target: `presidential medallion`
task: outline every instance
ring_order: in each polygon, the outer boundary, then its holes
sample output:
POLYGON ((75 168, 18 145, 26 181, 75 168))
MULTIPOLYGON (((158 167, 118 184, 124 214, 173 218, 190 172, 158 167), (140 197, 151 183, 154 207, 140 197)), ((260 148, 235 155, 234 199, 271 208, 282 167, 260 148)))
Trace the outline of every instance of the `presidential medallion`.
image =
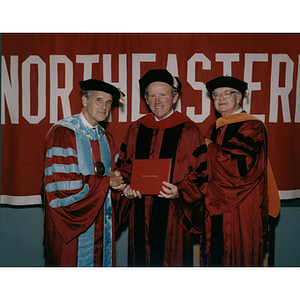
POLYGON ((102 177, 103 176, 105 172, 105 168, 103 163, 101 162, 97 162, 96 164, 95 162, 94 169, 96 174, 100 177, 102 177))

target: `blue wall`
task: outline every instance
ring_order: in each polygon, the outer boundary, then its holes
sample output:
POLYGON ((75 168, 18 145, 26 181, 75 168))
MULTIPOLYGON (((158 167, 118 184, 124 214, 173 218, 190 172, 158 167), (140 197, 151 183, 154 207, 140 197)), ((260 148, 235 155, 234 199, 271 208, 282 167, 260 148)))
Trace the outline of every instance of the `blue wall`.
POLYGON ((44 250, 42 245, 43 225, 43 210, 41 206, 36 206, 32 207, 28 206, 19 207, 7 206, 1 205, 0 210, 0 266, 44 266, 44 250))
MULTIPOLYGON (((44 266, 44 249, 42 245, 43 210, 41 206, 28 206, 18 207, 2 205, 0 207, 0 266, 13 267, 44 266)), ((300 266, 300 205, 299 207, 300 200, 283 201, 281 210, 275 230, 275 266, 300 266)), ((116 242, 116 266, 127 266, 127 242, 128 230, 125 229, 116 242)))
MULTIPOLYGON (((33 267, 44 266, 44 248, 42 244, 43 230, 43 211, 42 206, 26 206, 18 207, 14 206, 0 205, 0 267, 33 267)), ((128 229, 126 228, 117 239, 116 246, 116 262, 117 266, 127 266, 127 254, 128 256, 127 245, 128 229)))
POLYGON ((300 200, 285 201, 282 201, 282 205, 278 219, 278 223, 275 230, 275 266, 287 266, 285 267, 294 266, 300 266, 300 200))

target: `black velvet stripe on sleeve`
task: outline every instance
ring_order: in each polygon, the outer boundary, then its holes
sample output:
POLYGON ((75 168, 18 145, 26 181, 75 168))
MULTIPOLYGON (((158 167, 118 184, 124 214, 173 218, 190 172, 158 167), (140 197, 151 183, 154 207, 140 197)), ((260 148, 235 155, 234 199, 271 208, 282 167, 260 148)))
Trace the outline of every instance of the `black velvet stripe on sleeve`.
POLYGON ((238 156, 237 159, 239 173, 241 177, 245 177, 245 176, 247 173, 248 172, 246 162, 246 157, 244 156, 238 156))
POLYGON ((119 168, 121 165, 121 160, 122 159, 118 158, 116 163, 116 167, 119 168))
POLYGON ((198 177, 195 181, 194 179, 195 184, 196 184, 201 187, 203 184, 208 182, 208 175, 204 176, 206 177, 198 177))
POLYGON ((225 152, 227 148, 227 150, 238 150, 250 156, 254 159, 256 158, 257 152, 259 152, 261 147, 261 143, 259 146, 258 151, 252 150, 249 149, 243 146, 241 146, 231 143, 227 143, 224 147, 225 152))
POLYGON ((206 152, 207 151, 207 147, 205 144, 200 146, 193 152, 193 156, 197 158, 202 154, 206 152))
POLYGON ((240 128, 244 123, 245 122, 238 122, 236 123, 230 124, 228 125, 222 142, 222 146, 226 146, 226 143, 232 138, 237 135, 238 132, 240 128))
MULTIPOLYGON (((201 177, 199 176, 195 182, 196 183, 200 186, 203 186, 201 185, 208 182, 208 175, 204 176, 206 177, 201 177)), ((201 174, 203 171, 207 170, 207 161, 203 161, 205 162, 201 162, 197 169, 197 172, 201 174)))
POLYGON ((207 161, 203 161, 205 162, 201 162, 197 169, 197 172, 201 173, 202 171, 207 170, 207 161))
POLYGON ((127 151, 127 145, 124 143, 122 143, 120 149, 122 152, 126 153, 127 151))
POLYGON ((261 147, 261 142, 257 141, 256 143, 251 137, 246 137, 240 133, 237 133, 235 137, 236 137, 237 140, 248 145, 250 147, 254 149, 257 149, 261 147))

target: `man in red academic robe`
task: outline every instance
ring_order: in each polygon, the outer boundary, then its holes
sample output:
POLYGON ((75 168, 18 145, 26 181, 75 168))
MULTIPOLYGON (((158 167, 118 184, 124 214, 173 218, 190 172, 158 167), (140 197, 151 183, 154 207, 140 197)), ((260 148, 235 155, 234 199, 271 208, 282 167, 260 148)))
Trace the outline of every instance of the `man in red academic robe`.
POLYGON ((45 142, 45 161, 42 191, 45 218, 44 229, 45 259, 46 266, 112 266, 114 262, 114 250, 115 216, 120 216, 116 211, 120 202, 116 202, 116 197, 110 188, 122 186, 122 178, 120 174, 111 172, 115 166, 117 152, 112 136, 101 127, 99 123, 105 120, 111 109, 113 101, 117 102, 121 96, 117 88, 105 82, 93 79, 81 81, 80 85, 83 90, 81 113, 59 121, 50 129, 45 142))
POLYGON ((141 118, 129 127, 125 140, 122 144, 118 164, 118 169, 128 184, 123 192, 130 199, 132 204, 128 212, 123 211, 123 214, 129 213, 129 266, 193 266, 193 233, 200 233, 196 228, 200 227, 203 221, 202 212, 203 199, 207 180, 206 157, 206 146, 199 127, 187 117, 180 113, 173 111, 173 105, 177 102, 181 86, 179 79, 174 77, 166 70, 149 70, 139 81, 141 92, 152 112, 141 118), (131 189, 130 183, 133 159, 163 159, 172 158, 171 182, 163 182, 160 194, 155 196, 149 195, 141 195, 138 190, 131 189), (191 219, 195 220, 196 224, 191 223, 191 219))
POLYGON ((269 204, 268 187, 267 133, 264 124, 259 120, 243 111, 240 105, 247 89, 247 83, 233 77, 221 76, 210 81, 206 84, 206 88, 210 92, 216 111, 222 115, 209 129, 205 137, 208 146, 207 155, 209 177, 208 192, 205 202, 207 211, 205 224, 207 265, 220 266, 262 266, 263 262, 268 222, 268 208, 269 204))

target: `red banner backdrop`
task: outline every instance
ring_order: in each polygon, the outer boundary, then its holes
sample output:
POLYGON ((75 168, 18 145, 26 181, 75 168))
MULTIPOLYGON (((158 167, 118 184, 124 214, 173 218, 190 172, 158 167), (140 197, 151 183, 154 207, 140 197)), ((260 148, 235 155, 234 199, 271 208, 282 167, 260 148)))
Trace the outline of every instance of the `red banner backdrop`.
POLYGON ((205 89, 205 83, 212 78, 223 75, 231 75, 249 82, 250 97, 244 99, 243 109, 265 121, 269 135, 269 156, 280 193, 281 199, 300 198, 300 64, 300 34, 128 34, 2 34, 1 120, 1 203, 17 205, 41 204, 39 193, 43 169, 43 144, 47 131, 57 120, 81 112, 81 102, 79 81, 93 77, 113 83, 126 93, 125 104, 113 110, 106 127, 114 136, 116 143, 120 145, 130 123, 147 113, 147 107, 139 95, 138 80, 147 70, 155 68, 166 68, 174 75, 179 77, 183 86, 180 100, 176 108, 196 122, 204 134, 210 124, 216 120, 214 109, 205 89))

